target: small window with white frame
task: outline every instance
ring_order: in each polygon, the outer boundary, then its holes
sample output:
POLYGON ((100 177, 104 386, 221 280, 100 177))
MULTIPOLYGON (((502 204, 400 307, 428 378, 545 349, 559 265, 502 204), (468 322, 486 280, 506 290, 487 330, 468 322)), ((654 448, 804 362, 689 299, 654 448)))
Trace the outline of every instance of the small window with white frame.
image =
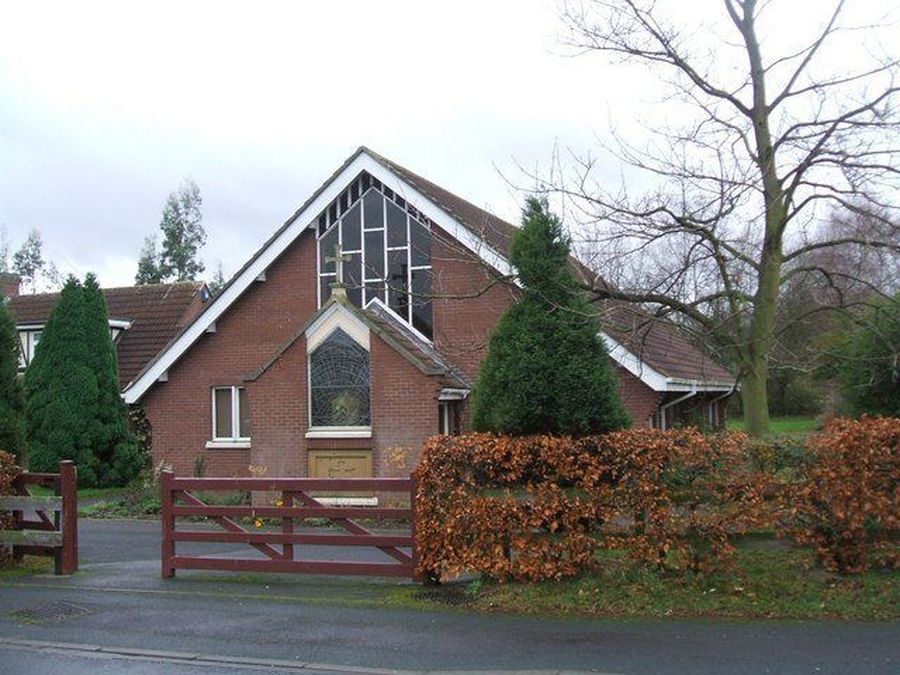
POLYGON ((238 386, 229 386, 227 387, 217 387, 212 389, 212 422, 213 440, 223 442, 250 442, 250 409, 246 389, 238 386))
POLYGON ((30 330, 24 330, 19 332, 20 345, 19 362, 19 370, 23 372, 33 360, 36 353, 37 346, 41 340, 42 334, 42 329, 32 329, 30 330))

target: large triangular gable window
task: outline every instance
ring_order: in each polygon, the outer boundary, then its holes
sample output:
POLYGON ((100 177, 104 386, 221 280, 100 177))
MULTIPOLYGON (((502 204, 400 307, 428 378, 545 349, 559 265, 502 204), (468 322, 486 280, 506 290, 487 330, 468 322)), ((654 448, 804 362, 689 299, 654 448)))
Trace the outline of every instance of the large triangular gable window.
POLYGON ((431 221, 397 194, 364 171, 317 218, 320 306, 330 295, 330 284, 336 280, 335 264, 332 260, 337 249, 348 258, 343 267, 348 296, 354 305, 361 307, 378 298, 394 311, 399 317, 431 340, 433 333, 432 304, 431 221))

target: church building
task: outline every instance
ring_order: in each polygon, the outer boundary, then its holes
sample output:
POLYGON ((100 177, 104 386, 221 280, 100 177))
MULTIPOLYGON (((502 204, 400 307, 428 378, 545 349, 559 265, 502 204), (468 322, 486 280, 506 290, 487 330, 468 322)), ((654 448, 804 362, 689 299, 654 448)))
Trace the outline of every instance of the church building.
MULTIPOLYGON (((359 148, 253 255, 219 294, 133 377, 122 390, 127 403, 142 406, 152 426, 154 463, 166 462, 179 474, 348 477, 401 475, 410 472, 427 437, 467 430, 469 397, 494 326, 517 294, 506 253, 517 228, 366 148, 359 148)), ((695 348, 665 322, 654 321, 638 310, 621 306, 604 317, 602 330, 619 379, 622 398, 636 425, 665 427, 682 422, 718 427, 724 421, 724 401, 734 388, 734 377, 695 348)))

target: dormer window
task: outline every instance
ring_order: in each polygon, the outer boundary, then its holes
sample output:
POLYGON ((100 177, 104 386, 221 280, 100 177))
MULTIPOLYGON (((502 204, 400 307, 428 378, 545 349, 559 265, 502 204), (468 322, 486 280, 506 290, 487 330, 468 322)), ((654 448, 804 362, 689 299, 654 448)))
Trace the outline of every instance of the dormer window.
MULTIPOLYGON (((18 324, 18 331, 20 343, 19 358, 19 371, 23 372, 34 359, 36 352, 37 346, 41 340, 44 325, 37 323, 18 324)), ((132 324, 131 320, 108 319, 111 339, 114 345, 117 345, 124 332, 131 328, 132 324)))
POLYGON ((20 348, 19 359, 19 370, 24 371, 33 359, 42 336, 42 327, 37 329, 19 331, 20 348))
POLYGON ((335 262, 329 260, 337 248, 349 258, 342 266, 349 299, 356 306, 363 307, 377 298, 430 341, 433 334, 432 301, 431 221, 399 196, 370 175, 363 173, 321 213, 317 220, 319 271, 320 307, 330 296, 330 285, 336 278, 335 262))

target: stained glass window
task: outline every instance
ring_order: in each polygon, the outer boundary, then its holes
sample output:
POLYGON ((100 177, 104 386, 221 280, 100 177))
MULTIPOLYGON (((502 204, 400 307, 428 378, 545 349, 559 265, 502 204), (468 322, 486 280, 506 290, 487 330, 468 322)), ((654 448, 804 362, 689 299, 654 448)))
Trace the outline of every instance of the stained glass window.
POLYGON ((370 365, 369 352, 339 327, 311 353, 309 358, 311 411, 311 427, 351 427, 370 426, 370 365))
POLYGON ((327 261, 339 245, 342 253, 352 256, 344 269, 344 281, 348 288, 348 298, 359 307, 377 298, 391 309, 403 320, 430 339, 433 333, 431 291, 431 221, 399 195, 364 172, 318 216, 320 303, 324 303, 330 295, 330 285, 335 279, 335 264, 327 261))

